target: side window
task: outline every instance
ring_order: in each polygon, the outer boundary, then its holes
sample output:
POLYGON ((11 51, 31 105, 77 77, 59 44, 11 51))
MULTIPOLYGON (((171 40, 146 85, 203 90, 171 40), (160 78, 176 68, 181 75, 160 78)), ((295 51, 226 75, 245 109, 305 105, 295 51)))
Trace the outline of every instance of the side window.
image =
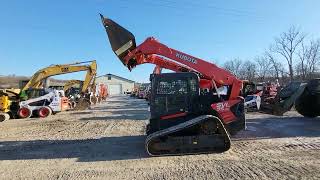
POLYGON ((195 79, 191 79, 190 81, 189 79, 190 86, 190 90, 192 94, 197 94, 197 83, 195 79))
POLYGON ((171 81, 160 81, 158 84, 157 90, 157 94, 187 94, 188 90, 187 89, 187 81, 183 80, 175 80, 171 81))

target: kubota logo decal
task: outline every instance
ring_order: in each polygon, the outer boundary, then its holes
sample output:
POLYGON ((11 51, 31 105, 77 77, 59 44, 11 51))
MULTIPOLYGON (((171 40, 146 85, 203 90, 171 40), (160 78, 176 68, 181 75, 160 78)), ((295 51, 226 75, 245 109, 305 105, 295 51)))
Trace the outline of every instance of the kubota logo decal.
POLYGON ((190 62, 194 64, 197 64, 197 60, 194 58, 180 53, 176 53, 176 57, 183 60, 190 62))
POLYGON ((229 106, 228 102, 223 102, 221 103, 217 103, 217 106, 216 104, 217 111, 224 111, 229 108, 229 106))

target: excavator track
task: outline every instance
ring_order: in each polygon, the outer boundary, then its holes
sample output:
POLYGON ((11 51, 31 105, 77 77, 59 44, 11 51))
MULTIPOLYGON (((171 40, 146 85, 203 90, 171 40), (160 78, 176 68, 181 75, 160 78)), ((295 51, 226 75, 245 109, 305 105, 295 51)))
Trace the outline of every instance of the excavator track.
POLYGON ((202 115, 185 122, 153 133, 147 136, 145 143, 146 149, 149 155, 153 156, 174 155, 196 154, 207 153, 220 153, 229 150, 231 145, 231 141, 229 135, 220 119, 218 117, 210 115, 202 115), (179 136, 179 132, 188 130, 196 126, 204 126, 207 128, 201 129, 195 134, 187 135, 185 136, 183 132, 179 136), (211 127, 209 126, 214 125, 211 127))

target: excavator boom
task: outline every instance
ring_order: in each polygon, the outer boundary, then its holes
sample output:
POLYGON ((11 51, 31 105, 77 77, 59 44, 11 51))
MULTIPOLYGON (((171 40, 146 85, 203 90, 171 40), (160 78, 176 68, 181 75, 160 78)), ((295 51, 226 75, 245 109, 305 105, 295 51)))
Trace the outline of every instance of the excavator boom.
MULTIPOLYGON (((91 84, 94 84, 96 74, 97 70, 97 64, 95 60, 91 61, 79 62, 69 64, 53 65, 42 69, 36 72, 22 89, 20 95, 20 99, 23 100, 27 100, 31 97, 28 97, 27 92, 28 90, 28 94, 32 96, 32 98, 37 98, 39 93, 39 89, 42 84, 43 81, 49 77, 57 75, 65 74, 83 71, 87 71, 86 77, 82 87, 82 95, 83 97, 86 92, 86 91, 91 84), (32 95, 35 94, 35 96, 32 95)), ((89 107, 90 105, 88 98, 81 97, 78 102, 76 107, 72 110, 83 110, 89 107)))
MULTIPOLYGON (((49 77, 57 75, 65 74, 82 71, 88 71, 87 76, 86 74, 86 79, 93 79, 91 74, 96 74, 97 65, 95 60, 93 61, 80 62, 69 64, 55 65, 44 68, 38 71, 33 75, 29 81, 22 89, 22 91, 24 91, 30 88, 37 88, 41 82, 43 80, 49 77), (83 65, 83 64, 91 62, 91 64, 89 65, 83 65)), ((88 80, 89 84, 91 81, 88 80)))
POLYGON ((80 84, 83 84, 83 81, 82 80, 71 80, 67 81, 64 85, 64 90, 63 88, 64 92, 65 92, 71 88, 72 87, 76 85, 79 85, 79 87, 83 86, 80 84))

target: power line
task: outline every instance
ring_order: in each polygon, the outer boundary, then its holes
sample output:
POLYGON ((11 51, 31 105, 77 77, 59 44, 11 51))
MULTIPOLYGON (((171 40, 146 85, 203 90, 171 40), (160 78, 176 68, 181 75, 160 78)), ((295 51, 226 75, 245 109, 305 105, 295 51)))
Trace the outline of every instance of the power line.
MULTIPOLYGON (((205 4, 205 6, 203 6, 204 4, 195 3, 194 1, 190 2, 184 2, 184 6, 187 5, 191 5, 189 6, 196 7, 205 8, 214 9, 219 11, 223 11, 227 13, 232 13, 251 15, 255 15, 254 13, 247 11, 237 9, 229 8, 224 8, 212 5, 213 4, 205 4)), ((161 0, 163 3, 163 1, 168 3, 170 4, 174 4, 179 5, 179 3, 175 1, 165 0, 161 0)))
MULTIPOLYGON (((195 13, 200 11, 190 11, 190 9, 199 8, 214 9, 218 16, 219 15, 227 15, 236 18, 244 17, 251 18, 251 20, 255 20, 257 22, 262 22, 263 20, 262 18, 257 16, 253 13, 246 11, 236 10, 234 9, 222 8, 215 6, 211 5, 203 6, 200 4, 183 2, 185 3, 182 6, 176 2, 171 1, 167 0, 157 1, 139 0, 141 5, 141 1, 143 1, 142 4, 151 7, 161 7, 169 9, 175 9, 174 13, 182 16, 186 16, 186 13, 188 13, 187 15, 202 17, 199 13, 195 13)), ((125 3, 123 2, 126 1, 126 7, 127 5, 129 9, 130 8, 127 3, 133 3, 132 1, 128 0, 122 0, 117 2, 119 2, 125 3)), ((202 13, 201 10, 200 13, 202 13)), ((136 3, 138 2, 133 2, 136 3)))
MULTIPOLYGON (((194 1, 193 1, 189 3, 192 7, 197 6, 197 7, 206 8, 215 9, 215 10, 228 12, 235 13, 251 15, 254 15, 254 13, 248 11, 236 9, 230 8, 224 8, 217 6, 215 6, 211 4, 205 4, 205 6, 201 6, 204 5, 204 4, 195 3, 194 1)), ((173 3, 178 4, 177 2, 168 0, 161 0, 169 3, 173 3)), ((188 3, 186 2, 185 2, 183 3, 188 5, 188 3)))

